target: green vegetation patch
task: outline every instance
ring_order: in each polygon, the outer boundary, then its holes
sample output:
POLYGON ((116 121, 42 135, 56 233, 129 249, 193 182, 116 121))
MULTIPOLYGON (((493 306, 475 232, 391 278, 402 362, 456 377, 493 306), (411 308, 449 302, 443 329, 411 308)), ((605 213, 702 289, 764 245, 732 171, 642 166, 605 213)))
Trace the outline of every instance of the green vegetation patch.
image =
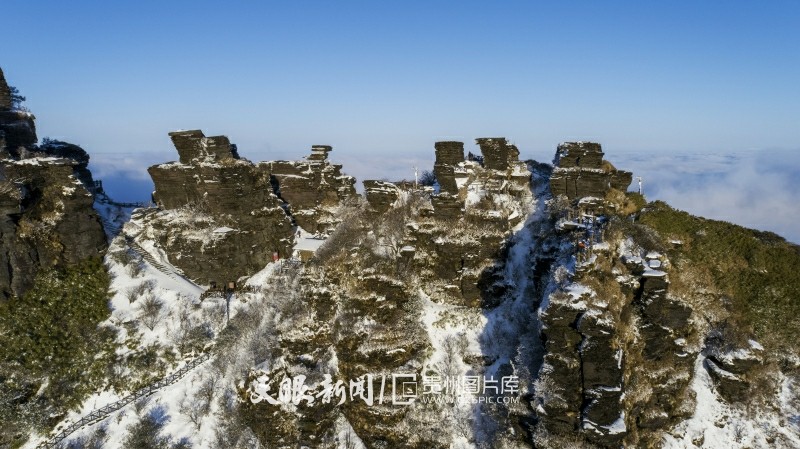
POLYGON ((4 425, 0 432, 0 446, 16 446, 23 442, 29 429, 45 430, 60 420, 66 411, 78 405, 103 382, 114 355, 114 331, 97 325, 111 314, 108 305, 110 278, 100 259, 89 259, 70 268, 41 270, 32 289, 21 298, 13 298, 0 306, 0 333, 2 340, 0 347, 0 420, 4 425))
POLYGON ((752 230, 726 222, 700 218, 672 208, 665 203, 658 201, 650 204, 640 215, 640 223, 652 228, 663 238, 664 247, 674 247, 673 262, 688 264, 694 272, 702 273, 710 278, 718 290, 731 298, 729 308, 733 319, 746 329, 750 328, 758 340, 774 351, 788 350, 796 353, 800 352, 800 343, 797 338, 800 332, 800 248, 773 233, 752 230))

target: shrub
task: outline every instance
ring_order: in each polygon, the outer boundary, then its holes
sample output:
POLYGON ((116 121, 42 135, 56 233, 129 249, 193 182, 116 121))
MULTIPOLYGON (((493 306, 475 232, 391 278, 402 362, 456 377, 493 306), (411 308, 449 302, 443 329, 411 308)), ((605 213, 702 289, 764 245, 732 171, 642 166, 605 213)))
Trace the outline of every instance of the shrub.
POLYGON ((800 321, 795 319, 800 313, 800 257, 800 248, 772 233, 753 230, 722 221, 704 219, 673 209, 663 202, 653 202, 641 214, 640 225, 656 231, 662 238, 662 246, 669 246, 668 240, 681 240, 681 247, 673 249, 670 257, 686 265, 686 270, 674 270, 671 276, 681 276, 685 273, 699 272, 706 273, 718 291, 732 299, 728 308, 738 327, 752 328, 757 340, 768 346, 776 353, 787 350, 796 354, 800 349, 800 343, 796 337, 800 334, 800 321))
POLYGON ((0 411, 0 420, 4 425, 0 432, 0 447, 10 440, 11 436, 30 427, 42 429, 49 425, 48 417, 56 417, 80 403, 86 395, 98 388, 104 378, 107 366, 113 359, 114 333, 108 328, 97 325, 109 316, 108 300, 109 276, 100 259, 89 259, 69 268, 42 270, 36 277, 33 287, 21 298, 13 298, 0 306, 0 327, 3 343, 0 347, 0 411))
POLYGON ((140 320, 151 330, 153 330, 163 317, 163 302, 151 294, 147 294, 140 304, 140 320))

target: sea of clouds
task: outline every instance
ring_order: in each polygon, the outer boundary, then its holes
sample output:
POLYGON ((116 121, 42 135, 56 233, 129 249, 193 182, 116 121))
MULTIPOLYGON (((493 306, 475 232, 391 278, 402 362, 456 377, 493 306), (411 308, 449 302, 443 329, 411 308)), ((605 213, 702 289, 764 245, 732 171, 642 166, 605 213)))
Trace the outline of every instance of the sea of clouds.
MULTIPOLYGON (((797 195, 800 190, 800 151, 773 150, 707 154, 700 153, 656 154, 618 154, 613 160, 617 167, 629 170, 642 177, 644 193, 649 200, 662 199, 674 207, 704 217, 728 221, 747 227, 774 232, 795 243, 800 242, 800 212, 797 195)), ((638 188, 635 181, 631 189, 638 188)))
MULTIPOLYGON (((774 232, 795 243, 800 243, 800 208, 797 203, 797 195, 800 190, 800 150, 768 150, 718 153, 696 152, 673 152, 660 154, 636 152, 615 153, 611 159, 617 168, 633 171, 635 176, 642 176, 644 192, 648 200, 663 199, 674 207, 704 217, 728 221, 752 228, 774 232)), ((147 166, 166 161, 164 153, 152 152, 131 154, 110 153, 92 155, 91 169, 97 179, 102 179, 107 192, 118 201, 148 201, 153 187, 146 170, 147 166)), ((366 179, 384 179, 388 180, 413 179, 415 166, 421 171, 432 168, 433 160, 429 151, 404 152, 402 157, 388 158, 381 154, 335 155, 333 162, 343 164, 345 172, 356 177, 360 181, 366 179)), ((635 180, 630 189, 635 190, 639 187, 635 180)))

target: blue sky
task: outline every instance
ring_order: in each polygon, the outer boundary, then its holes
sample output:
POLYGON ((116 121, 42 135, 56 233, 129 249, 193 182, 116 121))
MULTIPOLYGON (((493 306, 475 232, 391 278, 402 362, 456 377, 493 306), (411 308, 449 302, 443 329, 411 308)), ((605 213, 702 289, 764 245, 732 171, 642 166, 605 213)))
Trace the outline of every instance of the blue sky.
MULTIPOLYGON (((475 136, 507 136, 519 146, 523 156, 549 161, 559 141, 583 139, 601 142, 610 161, 632 153, 658 156, 778 151, 796 160, 800 151, 800 3, 791 1, 755 2, 505 2, 497 5, 486 2, 181 2, 164 0, 127 2, 5 2, 1 8, 4 23, 12 25, 0 47, 0 63, 9 81, 28 97, 27 105, 37 116, 39 134, 78 143, 92 154, 94 171, 105 179, 126 180, 111 184, 112 194, 126 200, 148 195, 145 166, 177 158, 166 134, 171 130, 201 128, 208 134, 226 134, 239 145, 241 155, 254 160, 301 157, 315 143, 334 144, 333 158, 359 179, 406 176, 410 165, 431 165, 434 140, 462 139, 471 147, 475 136)), ((652 168, 654 174, 670 166, 652 168)))

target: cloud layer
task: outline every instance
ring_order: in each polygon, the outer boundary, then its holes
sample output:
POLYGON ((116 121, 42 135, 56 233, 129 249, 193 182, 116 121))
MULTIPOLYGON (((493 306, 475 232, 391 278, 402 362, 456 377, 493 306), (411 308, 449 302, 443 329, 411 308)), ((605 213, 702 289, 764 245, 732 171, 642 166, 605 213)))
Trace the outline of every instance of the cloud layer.
MULTIPOLYGON (((800 209, 797 205, 797 194, 800 190, 800 151, 773 150, 723 153, 617 153, 606 155, 618 168, 632 171, 643 178, 644 192, 649 200, 662 199, 674 207, 705 217, 728 221, 752 228, 775 232, 793 242, 800 242, 800 209)), ((147 166, 166 161, 164 153, 149 152, 133 154, 92 154, 92 169, 96 179, 103 179, 105 187, 112 197, 121 201, 137 201, 148 200, 153 187, 146 170, 147 166)), ((352 155, 345 153, 334 155, 333 162, 343 164, 345 172, 357 178, 359 190, 363 179, 413 179, 413 166, 419 167, 420 171, 432 168, 432 153, 421 152, 405 152, 400 157, 388 157, 384 154, 352 155)), ((631 189, 638 188, 635 181, 631 189)))
MULTIPOLYGON (((688 153, 655 155, 643 154, 622 154, 612 158, 617 167, 634 171, 635 176, 642 176, 644 181, 644 192, 649 200, 660 199, 679 209, 704 217, 728 221, 747 227, 774 232, 794 242, 800 242, 800 209, 797 205, 797 194, 800 190, 800 151, 774 150, 717 154, 688 153)), ((638 188, 634 182, 632 189, 638 188)))

